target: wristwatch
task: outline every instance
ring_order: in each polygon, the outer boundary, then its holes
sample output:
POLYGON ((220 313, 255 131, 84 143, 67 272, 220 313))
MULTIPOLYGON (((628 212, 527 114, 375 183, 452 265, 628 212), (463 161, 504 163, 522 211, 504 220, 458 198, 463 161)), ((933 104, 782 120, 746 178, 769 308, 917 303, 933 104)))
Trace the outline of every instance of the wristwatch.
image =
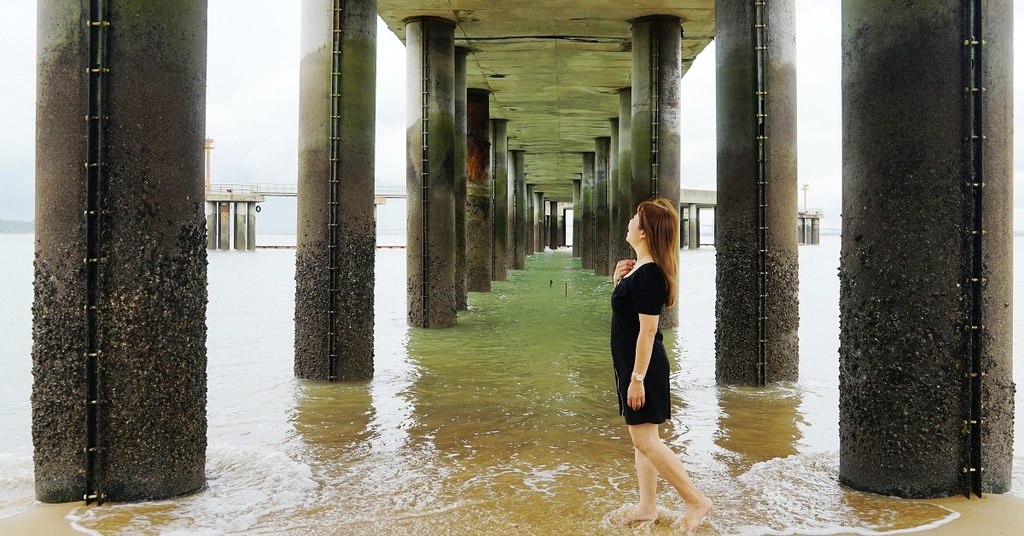
POLYGON ((644 379, 644 375, 639 373, 633 372, 631 376, 634 381, 642 383, 644 379))

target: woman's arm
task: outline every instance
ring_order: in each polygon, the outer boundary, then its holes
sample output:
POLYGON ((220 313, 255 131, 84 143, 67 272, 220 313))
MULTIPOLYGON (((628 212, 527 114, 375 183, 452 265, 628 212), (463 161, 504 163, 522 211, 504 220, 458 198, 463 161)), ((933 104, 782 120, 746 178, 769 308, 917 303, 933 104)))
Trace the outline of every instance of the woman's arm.
POLYGON ((635 375, 646 376, 653 349, 653 345, 659 322, 659 315, 638 314, 640 325, 640 329, 636 345, 634 365, 627 394, 627 402, 633 410, 639 410, 645 403, 645 393, 643 382, 636 380, 635 375))

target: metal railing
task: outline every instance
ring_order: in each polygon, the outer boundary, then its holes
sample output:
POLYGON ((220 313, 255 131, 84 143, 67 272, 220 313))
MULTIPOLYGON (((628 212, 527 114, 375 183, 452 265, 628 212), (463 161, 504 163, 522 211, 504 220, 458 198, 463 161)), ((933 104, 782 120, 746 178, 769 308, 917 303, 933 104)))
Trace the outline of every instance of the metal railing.
MULTIPOLYGON (((209 186, 206 193, 225 194, 260 194, 266 196, 291 197, 297 196, 297 183, 252 183, 248 184, 232 183, 216 183, 209 186)), ((389 198, 406 198, 406 188, 399 186, 375 186, 375 196, 389 198)))

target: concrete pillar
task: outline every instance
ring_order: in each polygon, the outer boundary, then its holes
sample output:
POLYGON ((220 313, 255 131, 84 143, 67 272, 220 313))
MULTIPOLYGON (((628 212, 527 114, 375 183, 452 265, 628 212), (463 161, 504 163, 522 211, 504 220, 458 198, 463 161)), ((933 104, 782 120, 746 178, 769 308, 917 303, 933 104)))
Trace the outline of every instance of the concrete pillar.
POLYGON ((583 269, 594 269, 595 259, 595 215, 594 211, 595 197, 595 179, 594 175, 595 169, 595 154, 591 152, 583 152, 582 157, 581 202, 581 228, 579 233, 581 265, 583 269))
POLYGON ((491 119, 494 142, 492 146, 493 166, 493 208, 494 214, 492 272, 492 279, 496 281, 502 281, 507 279, 509 240, 509 192, 508 183, 509 179, 508 168, 509 162, 507 138, 507 120, 501 119, 491 119))
POLYGON ((526 204, 527 196, 525 180, 525 152, 521 150, 511 151, 515 169, 514 180, 514 209, 513 213, 514 247, 513 269, 525 269, 527 227, 526 222, 526 204))
POLYGON ((531 184, 526 185, 525 202, 525 232, 526 246, 525 251, 527 255, 533 255, 536 251, 536 233, 534 205, 535 193, 535 186, 531 184))
POLYGON ((211 250, 216 250, 218 245, 217 224, 218 224, 217 211, 217 203, 213 202, 205 202, 206 227, 207 239, 206 249, 211 250))
POLYGON ((231 245, 231 207, 229 202, 225 201, 218 202, 218 211, 219 217, 218 227, 219 249, 224 250, 229 250, 231 245))
POLYGON ((454 294, 455 266, 455 196, 454 192, 456 131, 454 101, 455 52, 454 47, 454 23, 438 18, 419 18, 407 20, 406 32, 409 126, 407 133, 407 184, 408 218, 407 236, 408 282, 407 293, 409 326, 440 329, 456 324, 456 300, 454 294))
POLYGON ((558 237, 558 202, 553 200, 548 202, 549 207, 548 226, 548 246, 552 251, 558 249, 559 240, 558 237))
POLYGON ((595 275, 610 275, 609 236, 610 214, 608 197, 611 142, 611 137, 597 137, 595 141, 594 196, 594 218, 595 222, 594 259, 595 275))
POLYGON ((558 226, 558 247, 565 247, 567 244, 567 238, 566 234, 567 232, 566 217, 569 209, 560 205, 560 210, 557 224, 558 226))
MULTIPOLYGON (((673 16, 651 16, 634 19, 632 27, 632 65, 631 122, 632 204, 655 197, 665 197, 678 211, 680 183, 680 134, 681 20, 673 16)), ((675 328, 678 320, 677 307, 663 309, 660 319, 661 328, 675 328)))
POLYGON ((175 497, 202 489, 205 485, 206 417, 206 258, 204 228, 203 144, 205 131, 206 3, 107 2, 103 11, 92 11, 89 2, 38 1, 37 118, 36 202, 32 414, 35 492, 41 502, 126 502, 175 497))
POLYGON ((996 0, 981 3, 973 31, 964 3, 947 0, 922 4, 850 2, 843 3, 843 222, 840 267, 840 481, 853 488, 906 497, 938 497, 971 491, 1001 493, 1010 489, 1013 458, 1014 386, 1012 372, 1012 1, 996 0))
POLYGON ((246 245, 247 250, 254 251, 256 247, 256 215, 258 211, 255 203, 251 202, 247 204, 247 220, 246 245))
POLYGON ((722 1, 716 1, 717 119, 718 170, 717 175, 717 232, 716 379, 721 384, 755 385, 780 381, 795 381, 798 377, 798 259, 796 235, 797 197, 797 162, 795 48, 793 0, 780 0, 753 7, 722 1), (756 14, 763 8, 763 17, 756 14))
POLYGON ((810 244, 816 245, 820 244, 820 218, 815 218, 811 220, 811 232, 810 236, 811 240, 810 244))
POLYGON ((582 179, 573 179, 573 199, 572 203, 573 211, 573 257, 582 258, 581 247, 582 212, 582 179))
POLYGON ((544 192, 538 192, 534 191, 534 212, 536 220, 536 229, 537 237, 534 243, 535 248, 537 249, 538 253, 544 253, 544 245, 548 242, 544 239, 545 235, 544 214, 544 192))
POLYGON ((248 204, 244 202, 234 202, 234 224, 233 235, 234 249, 238 251, 244 251, 247 249, 246 242, 246 236, 248 224, 248 204))
POLYGON ((333 381, 367 379, 373 375, 373 308, 350 306, 354 303, 373 303, 375 245, 374 194, 374 160, 376 11, 373 2, 344 0, 340 27, 336 27, 331 0, 303 0, 302 7, 300 68, 299 138, 294 365, 297 378, 333 381))
MULTIPOLYGON (((636 256, 625 239, 628 223, 637 208, 632 200, 632 170, 631 123, 632 91, 629 87, 619 90, 619 116, 617 120, 617 147, 613 141, 613 155, 617 160, 617 171, 613 175, 613 181, 610 193, 610 205, 612 209, 610 254, 613 264, 619 260, 636 256)), ((613 126, 613 139, 616 133, 613 126)))
POLYGON ((467 162, 466 166, 467 193, 466 206, 467 290, 473 292, 487 292, 491 290, 492 272, 492 235, 493 231, 492 212, 492 191, 490 157, 491 150, 489 138, 489 91, 469 88, 467 96, 467 162))
POLYGON ((467 310, 467 156, 467 104, 466 65, 468 50, 462 47, 455 47, 455 82, 454 99, 456 130, 455 139, 454 159, 455 173, 454 183, 455 205, 455 297, 457 310, 467 310))
POLYGON ((690 204, 688 207, 688 222, 687 229, 689 237, 687 241, 689 249, 698 249, 700 245, 700 220, 699 207, 695 204, 690 204))
POLYGON ((670 16, 652 16, 633 20, 632 32, 633 54, 630 128, 632 175, 632 201, 636 203, 657 196, 664 197, 678 207, 679 197, 680 163, 679 106, 681 19, 670 16))

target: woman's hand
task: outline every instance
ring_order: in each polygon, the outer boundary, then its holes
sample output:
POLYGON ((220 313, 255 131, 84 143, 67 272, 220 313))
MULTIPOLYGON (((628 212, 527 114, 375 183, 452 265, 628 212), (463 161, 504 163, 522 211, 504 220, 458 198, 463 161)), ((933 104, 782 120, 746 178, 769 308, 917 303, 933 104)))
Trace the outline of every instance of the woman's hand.
POLYGON ((617 262, 613 275, 613 284, 617 285, 622 278, 632 270, 636 262, 634 259, 624 259, 617 262))
POLYGON ((642 382, 631 381, 627 391, 627 403, 632 410, 637 411, 643 407, 645 403, 645 390, 642 382))

